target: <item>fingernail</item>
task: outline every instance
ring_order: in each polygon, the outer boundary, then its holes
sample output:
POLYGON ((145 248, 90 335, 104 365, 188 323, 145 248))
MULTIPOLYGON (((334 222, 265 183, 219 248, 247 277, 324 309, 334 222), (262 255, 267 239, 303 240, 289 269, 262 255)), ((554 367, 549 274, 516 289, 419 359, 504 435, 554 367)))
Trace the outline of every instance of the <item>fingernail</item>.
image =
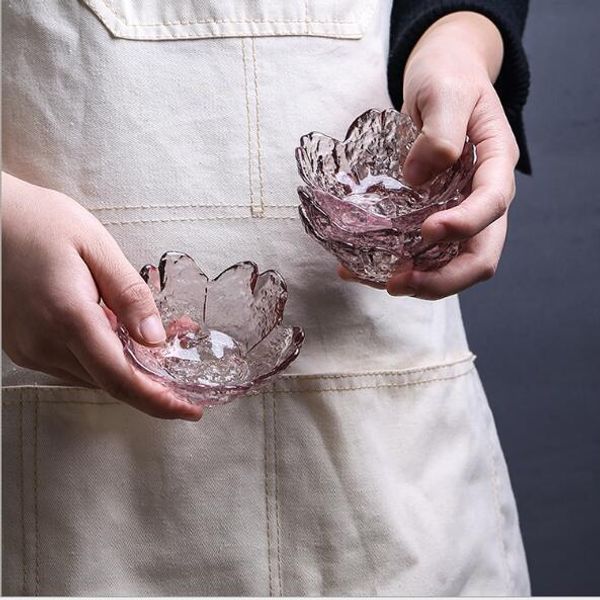
POLYGON ((140 332, 145 341, 150 344, 157 344, 161 343, 165 340, 166 336, 163 326, 159 317, 155 315, 153 315, 143 319, 140 324, 140 332))
POLYGON ((426 182, 431 178, 432 172, 428 165, 418 160, 411 160, 404 167, 404 171, 403 173, 406 180, 415 185, 420 185, 426 182))

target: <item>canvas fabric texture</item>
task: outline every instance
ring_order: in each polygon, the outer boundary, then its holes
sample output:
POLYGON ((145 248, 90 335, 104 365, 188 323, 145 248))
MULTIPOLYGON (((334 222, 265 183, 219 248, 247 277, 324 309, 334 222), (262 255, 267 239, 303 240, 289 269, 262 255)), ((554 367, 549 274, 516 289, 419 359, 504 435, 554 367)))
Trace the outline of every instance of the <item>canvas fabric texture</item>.
POLYGON ((343 282, 335 276, 335 261, 305 234, 297 216, 295 149, 301 135, 315 129, 342 138, 349 123, 365 109, 391 107, 386 81, 391 0, 197 1, 86 0, 82 2, 7 0, 3 5, 4 169, 17 177, 68 194, 98 217, 138 269, 170 249, 189 253, 210 277, 239 260, 254 260, 261 270, 278 269, 288 281, 287 323, 303 325, 307 338, 299 358, 277 382, 250 396, 208 411, 198 424, 151 419, 99 391, 80 389, 3 360, 3 593, 13 595, 529 595, 529 581, 513 493, 490 410, 467 343, 456 296, 436 302, 391 297, 376 290, 343 282))

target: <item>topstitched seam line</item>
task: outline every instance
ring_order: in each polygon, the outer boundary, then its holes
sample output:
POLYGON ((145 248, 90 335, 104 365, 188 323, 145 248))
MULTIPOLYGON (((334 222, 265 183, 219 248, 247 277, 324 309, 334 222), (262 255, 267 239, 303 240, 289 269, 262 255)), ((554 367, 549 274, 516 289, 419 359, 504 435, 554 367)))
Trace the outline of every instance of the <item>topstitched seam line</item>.
POLYGON ((266 415, 266 400, 263 395, 262 400, 263 432, 264 440, 264 466, 265 488, 265 504, 266 516, 267 538, 267 559, 269 586, 269 595, 273 597, 273 580, 271 564, 271 533, 270 510, 270 492, 268 480, 269 479, 268 470, 268 450, 267 446, 268 442, 268 433, 266 415))
MULTIPOLYGON (((72 404, 95 405, 101 406, 108 405, 118 405, 129 406, 127 403, 115 400, 116 401, 98 401, 76 400, 45 400, 40 398, 39 400, 35 399, 30 399, 26 400, 22 399, 2 399, 2 406, 17 406, 26 402, 37 402, 45 404, 72 404)), ((90 388, 70 386, 65 386, 61 387, 57 386, 48 386, 50 387, 62 390, 68 389, 69 390, 85 390, 90 391, 90 388)), ((46 387, 44 386, 27 386, 33 388, 46 387)), ((35 393, 40 393, 37 389, 35 393)))
MULTIPOLYGON (((243 65, 244 74, 245 94, 246 105, 247 127, 248 164, 248 176, 250 200, 250 207, 254 206, 254 191, 252 171, 251 131, 250 104, 249 94, 248 71, 248 64, 246 52, 246 40, 242 37, 241 42, 243 65)), ((244 208, 248 208, 246 205, 244 208)))
POLYGON ((39 509, 38 486, 38 432, 39 410, 39 391, 36 392, 36 401, 34 405, 34 478, 34 503, 35 525, 35 596, 39 596, 40 590, 39 550, 39 509))
POLYGON ((276 536, 277 546, 277 560, 279 591, 279 596, 284 596, 282 575, 281 558, 281 533, 280 514, 279 491, 279 482, 278 467, 279 463, 278 450, 277 421, 277 404, 273 398, 272 402, 273 410, 273 436, 274 458, 275 493, 276 536))
POLYGON ((304 33, 308 35, 308 31, 309 11, 309 0, 305 0, 304 2, 305 22, 304 33))
MULTIPOLYGON (((120 31, 120 35, 114 33, 113 35, 126 39, 139 40, 161 40, 196 39, 211 39, 220 38, 243 37, 252 37, 252 35, 246 34, 229 34, 225 33, 219 34, 215 34, 211 32, 205 33, 200 33, 196 32, 185 34, 167 34, 151 35, 147 34, 141 35, 126 34, 120 31)), ((302 35, 295 31, 288 31, 280 30, 274 33, 264 34, 265 36, 274 37, 295 36, 302 35)), ((334 37, 338 39, 347 39, 354 40, 358 37, 353 34, 338 33, 334 35, 332 34, 328 37, 334 37)), ((327 33, 321 33, 317 32, 307 34, 316 37, 327 37, 327 33)), ((100 19, 105 25, 109 31, 113 31, 107 25, 105 20, 98 15, 100 19)))
POLYGON ((21 519, 22 551, 22 584, 23 596, 27 595, 27 560, 25 514, 25 495, 24 488, 25 484, 24 463, 24 417, 23 402, 19 402, 19 429, 20 447, 19 452, 20 474, 20 497, 21 509, 20 513, 21 519))
POLYGON ((340 392, 367 389, 373 389, 401 387, 414 387, 440 381, 446 381, 456 379, 465 376, 473 370, 473 366, 466 371, 446 377, 434 378, 427 380, 415 382, 408 382, 400 383, 380 384, 361 386, 352 386, 341 388, 319 389, 321 388, 311 389, 289 390, 278 391, 280 390, 266 390, 262 393, 275 395, 281 393, 285 394, 296 393, 312 393, 335 392, 340 392))
POLYGON ((241 19, 237 20, 229 19, 208 19, 169 21, 150 23, 137 23, 129 22, 125 16, 116 9, 111 0, 102 0, 107 9, 123 24, 130 27, 151 27, 175 25, 188 25, 199 24, 222 23, 303 23, 337 24, 344 25, 356 25, 356 21, 328 20, 291 19, 274 20, 266 19, 241 19))
POLYGON ((358 21, 317 20, 311 19, 307 20, 301 19, 218 19, 175 22, 141 23, 135 23, 125 22, 117 17, 123 26, 138 28, 185 25, 220 24, 230 24, 234 25, 245 24, 302 24, 335 25, 358 26, 358 21))
MULTIPOLYGON (((122 225, 139 224, 156 223, 179 222, 197 222, 219 220, 236 220, 251 219, 252 215, 242 215, 238 216, 193 217, 185 218, 150 219, 128 220, 101 221, 103 225, 122 225)), ((277 215, 265 215, 261 218, 269 219, 288 220, 296 220, 300 217, 295 216, 277 215)))
POLYGON ((260 115, 259 117, 260 109, 258 85, 257 65, 255 39, 251 37, 251 45, 253 64, 253 74, 255 98, 256 139, 257 147, 257 159, 259 179, 259 200, 260 204, 259 211, 261 217, 264 213, 264 193, 263 170, 262 152, 261 143, 261 134, 260 115))
MULTIPOLYGON (((147 204, 137 205, 105 206, 93 207, 86 206, 85 208, 89 211, 99 212, 106 211, 145 209, 170 209, 193 208, 248 208, 248 204, 164 204, 151 205, 147 204)), ((296 208, 300 205, 298 203, 294 204, 264 204, 265 207, 270 208, 296 208)))
MULTIPOLYGON (((111 28, 103 15, 102 15, 97 7, 97 3, 96 0, 89 0, 89 5, 94 11, 94 12, 99 19, 108 30, 111 31, 111 28)), ((115 17, 119 18, 116 12, 107 4, 106 0, 102 0, 108 10, 113 13, 115 17)))
MULTIPOLYGON (((246 394, 252 396, 262 394, 276 395, 281 394, 310 393, 318 393, 341 392, 368 389, 414 387, 431 383, 456 379, 464 376, 468 374, 475 368, 472 364, 469 369, 459 373, 444 377, 433 378, 414 382, 405 382, 375 383, 370 385, 329 388, 310 388, 293 390, 291 389, 267 390, 257 391, 246 394)), ((102 402, 75 400, 47 400, 39 399, 39 401, 48 404, 88 404, 101 406, 118 404, 125 406, 130 406, 125 403, 117 401, 110 401, 102 402)), ((8 399, 3 399, 2 403, 7 405, 16 404, 26 400, 8 399)), ((67 389, 80 389, 80 388, 70 387, 67 389)), ((81 388, 82 389, 89 390, 89 388, 81 388)))
POLYGON ((446 363, 442 363, 425 367, 415 367, 407 369, 399 370, 365 371, 357 373, 307 374, 282 374, 282 380, 297 379, 341 379, 365 377, 378 376, 403 376, 418 373, 439 370, 474 361, 476 355, 472 355, 446 363))

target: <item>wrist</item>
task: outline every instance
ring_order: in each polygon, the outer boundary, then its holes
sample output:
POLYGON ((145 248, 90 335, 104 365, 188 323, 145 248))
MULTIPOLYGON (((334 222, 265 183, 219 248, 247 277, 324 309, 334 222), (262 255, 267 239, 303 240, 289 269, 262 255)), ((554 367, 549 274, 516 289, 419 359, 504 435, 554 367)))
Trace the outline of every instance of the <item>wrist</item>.
POLYGON ((458 64, 462 68, 475 72, 479 71, 487 77, 493 83, 499 74, 503 58, 503 42, 500 32, 494 23, 485 16, 478 13, 466 11, 461 11, 448 14, 434 22, 423 34, 413 49, 407 61, 405 68, 405 73, 410 69, 412 64, 423 58, 430 64, 435 56, 435 64, 443 69, 445 65, 454 70, 458 64))

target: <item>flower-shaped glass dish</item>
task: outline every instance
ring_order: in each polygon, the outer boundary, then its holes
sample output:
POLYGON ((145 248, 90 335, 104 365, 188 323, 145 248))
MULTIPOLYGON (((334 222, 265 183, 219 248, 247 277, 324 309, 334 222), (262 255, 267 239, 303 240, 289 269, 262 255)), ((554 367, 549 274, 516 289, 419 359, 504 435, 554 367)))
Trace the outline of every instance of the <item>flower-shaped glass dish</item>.
POLYGON ((363 281, 384 284, 393 272, 410 269, 429 270, 440 268, 458 254, 459 246, 457 242, 428 245, 423 242, 420 230, 425 219, 434 213, 458 205, 469 192, 476 159, 475 146, 466 139, 462 154, 455 164, 421 187, 411 187, 403 179, 403 164, 419 132, 410 117, 393 109, 379 110, 372 109, 359 116, 351 125, 343 142, 315 131, 303 136, 296 151, 297 167, 305 185, 298 188, 301 204, 299 212, 306 231, 363 281))
POLYGON ((135 342, 121 324, 117 329, 126 353, 136 366, 191 402, 210 406, 226 402, 255 388, 284 369, 298 356, 304 337, 301 327, 286 327, 281 324, 287 297, 286 282, 277 272, 270 270, 260 274, 255 263, 243 262, 233 265, 211 280, 201 271, 192 258, 183 253, 167 252, 161 257, 158 267, 147 265, 140 272, 152 291, 167 334, 166 343, 159 347, 149 348, 135 342))

